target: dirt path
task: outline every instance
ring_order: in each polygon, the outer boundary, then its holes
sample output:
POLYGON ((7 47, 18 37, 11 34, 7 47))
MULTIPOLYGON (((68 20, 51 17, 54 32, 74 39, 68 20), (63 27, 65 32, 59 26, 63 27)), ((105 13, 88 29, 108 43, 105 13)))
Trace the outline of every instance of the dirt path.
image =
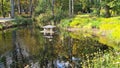
POLYGON ((14 20, 15 19, 9 18, 0 18, 0 22, 6 22, 14 20))
POLYGON ((0 18, 0 29, 7 28, 13 25, 14 24, 10 22, 14 20, 15 19, 10 18, 0 18))
POLYGON ((89 29, 81 28, 66 28, 65 30, 72 32, 77 32, 81 31, 87 33, 89 33, 95 36, 101 35, 102 36, 106 36, 108 31, 100 31, 100 29, 94 28, 89 29))

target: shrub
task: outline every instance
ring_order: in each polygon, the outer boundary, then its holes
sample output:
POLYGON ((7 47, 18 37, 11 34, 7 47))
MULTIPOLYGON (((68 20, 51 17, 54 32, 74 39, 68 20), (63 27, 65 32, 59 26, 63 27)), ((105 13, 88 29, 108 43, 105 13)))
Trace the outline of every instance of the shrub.
POLYGON ((103 52, 105 53, 100 52, 93 54, 95 55, 93 59, 91 61, 90 59, 89 57, 85 62, 82 62, 82 67, 85 68, 119 68, 120 61, 119 58, 120 60, 119 52, 116 52, 110 51, 108 52, 103 52))
POLYGON ((87 15, 77 15, 72 21, 70 24, 70 27, 79 27, 77 28, 82 27, 87 24, 88 24, 90 19, 89 19, 87 15))
POLYGON ((72 19, 64 19, 60 21, 59 27, 64 28, 65 28, 69 27, 71 20, 72 19))
POLYGON ((32 19, 28 18, 25 18, 21 16, 17 16, 13 22, 13 24, 31 24, 33 22, 32 19))

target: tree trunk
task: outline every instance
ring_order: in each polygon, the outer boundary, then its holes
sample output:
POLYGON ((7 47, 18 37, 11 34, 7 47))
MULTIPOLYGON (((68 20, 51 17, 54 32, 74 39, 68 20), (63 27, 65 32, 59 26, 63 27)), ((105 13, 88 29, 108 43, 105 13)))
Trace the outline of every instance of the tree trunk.
POLYGON ((110 8, 108 5, 105 5, 105 17, 107 17, 107 18, 111 16, 110 11, 109 12, 110 8))
POLYGON ((14 0, 10 0, 11 4, 11 18, 14 18, 14 0))
POLYGON ((100 16, 101 4, 101 0, 99 0, 97 1, 98 5, 96 8, 97 10, 97 16, 100 16))
POLYGON ((30 13, 30 17, 32 17, 32 8, 33 4, 32 6, 32 0, 30 0, 30 8, 29 9, 30 13))
POLYGON ((69 0, 69 17, 71 17, 72 13, 72 12, 71 9, 72 11, 71 4, 71 0, 69 0))
POLYGON ((21 14, 21 9, 20 0, 18 0, 18 13, 21 14))
POLYGON ((55 21, 54 18, 55 20, 54 16, 55 18, 54 13, 54 0, 52 0, 52 13, 54 24, 55 22, 55 21))
POLYGON ((69 17, 73 17, 74 13, 74 0, 69 0, 69 17))
POLYGON ((74 16, 74 0, 72 0, 72 16, 74 16))
POLYGON ((97 16, 100 16, 100 13, 101 7, 100 5, 97 9, 97 16))
POLYGON ((2 13, 3 17, 5 17, 4 6, 3 0, 1 2, 3 3, 1 5, 2 9, 2 13))

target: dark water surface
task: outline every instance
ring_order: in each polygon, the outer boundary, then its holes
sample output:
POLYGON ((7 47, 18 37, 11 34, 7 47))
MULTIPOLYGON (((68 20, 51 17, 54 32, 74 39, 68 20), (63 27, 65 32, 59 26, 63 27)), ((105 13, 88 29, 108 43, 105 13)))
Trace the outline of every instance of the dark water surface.
MULTIPOLYGON (((99 51, 106 50, 108 47, 101 43, 97 41, 98 39, 97 37, 93 37, 92 35, 85 33, 75 33, 59 30, 59 31, 57 30, 55 34, 51 35, 48 35, 44 36, 40 31, 40 29, 34 28, 31 26, 27 27, 25 27, 12 29, 1 31, 0 32, 0 68, 22 68, 26 67, 37 68, 55 68, 59 65, 58 64, 62 65, 62 63, 66 64, 66 66, 68 61, 69 65, 69 66, 74 67, 80 68, 80 61, 81 63, 84 59, 85 61, 85 55, 90 55, 94 53, 99 51)), ((95 56, 90 56, 93 57, 95 56)), ((62 68, 64 68, 63 66, 62 68)))

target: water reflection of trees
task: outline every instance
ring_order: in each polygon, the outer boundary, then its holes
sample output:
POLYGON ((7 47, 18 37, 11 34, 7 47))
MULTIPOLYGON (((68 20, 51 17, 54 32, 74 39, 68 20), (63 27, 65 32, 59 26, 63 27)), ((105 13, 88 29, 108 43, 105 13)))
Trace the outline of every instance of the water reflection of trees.
POLYGON ((97 38, 92 37, 90 34, 78 33, 67 33, 70 35, 67 35, 67 38, 63 33, 64 39, 63 38, 64 44, 64 48, 66 48, 66 51, 64 52, 68 52, 70 46, 71 46, 72 52, 72 56, 76 56, 82 58, 83 58, 84 55, 89 55, 99 51, 102 51, 108 48, 107 46, 99 42, 98 42, 97 38), (70 39, 72 39, 71 43, 70 41, 69 43, 70 39))
POLYGON ((31 56, 38 56, 39 55, 39 51, 40 53, 42 49, 43 51, 43 44, 44 44, 43 40, 44 40, 40 33, 38 32, 35 31, 37 30, 33 31, 33 34, 31 34, 32 32, 28 29, 22 29, 24 30, 20 30, 19 33, 20 37, 23 42, 23 43, 26 47, 31 56))
POLYGON ((0 55, 5 54, 7 52, 11 51, 12 49, 12 36, 11 38, 12 33, 9 31, 4 32, 6 31, 0 31, 0 55))
POLYGON ((24 42, 25 46, 26 46, 31 58, 35 61, 40 61, 38 62, 42 65, 45 65, 46 63, 46 61, 51 63, 59 57, 64 57, 62 58, 70 61, 71 61, 73 56, 76 57, 80 58, 84 58, 83 55, 90 54, 96 52, 100 50, 103 50, 107 48, 106 46, 103 46, 103 44, 99 43, 96 38, 94 38, 89 35, 88 34, 84 35, 80 33, 78 34, 69 33, 65 32, 67 33, 63 33, 56 35, 55 34, 52 41, 48 41, 50 40, 46 38, 40 33, 39 34, 39 30, 36 29, 31 32, 30 30, 26 29, 23 30, 21 30, 20 29, 19 34, 21 38, 24 42))

